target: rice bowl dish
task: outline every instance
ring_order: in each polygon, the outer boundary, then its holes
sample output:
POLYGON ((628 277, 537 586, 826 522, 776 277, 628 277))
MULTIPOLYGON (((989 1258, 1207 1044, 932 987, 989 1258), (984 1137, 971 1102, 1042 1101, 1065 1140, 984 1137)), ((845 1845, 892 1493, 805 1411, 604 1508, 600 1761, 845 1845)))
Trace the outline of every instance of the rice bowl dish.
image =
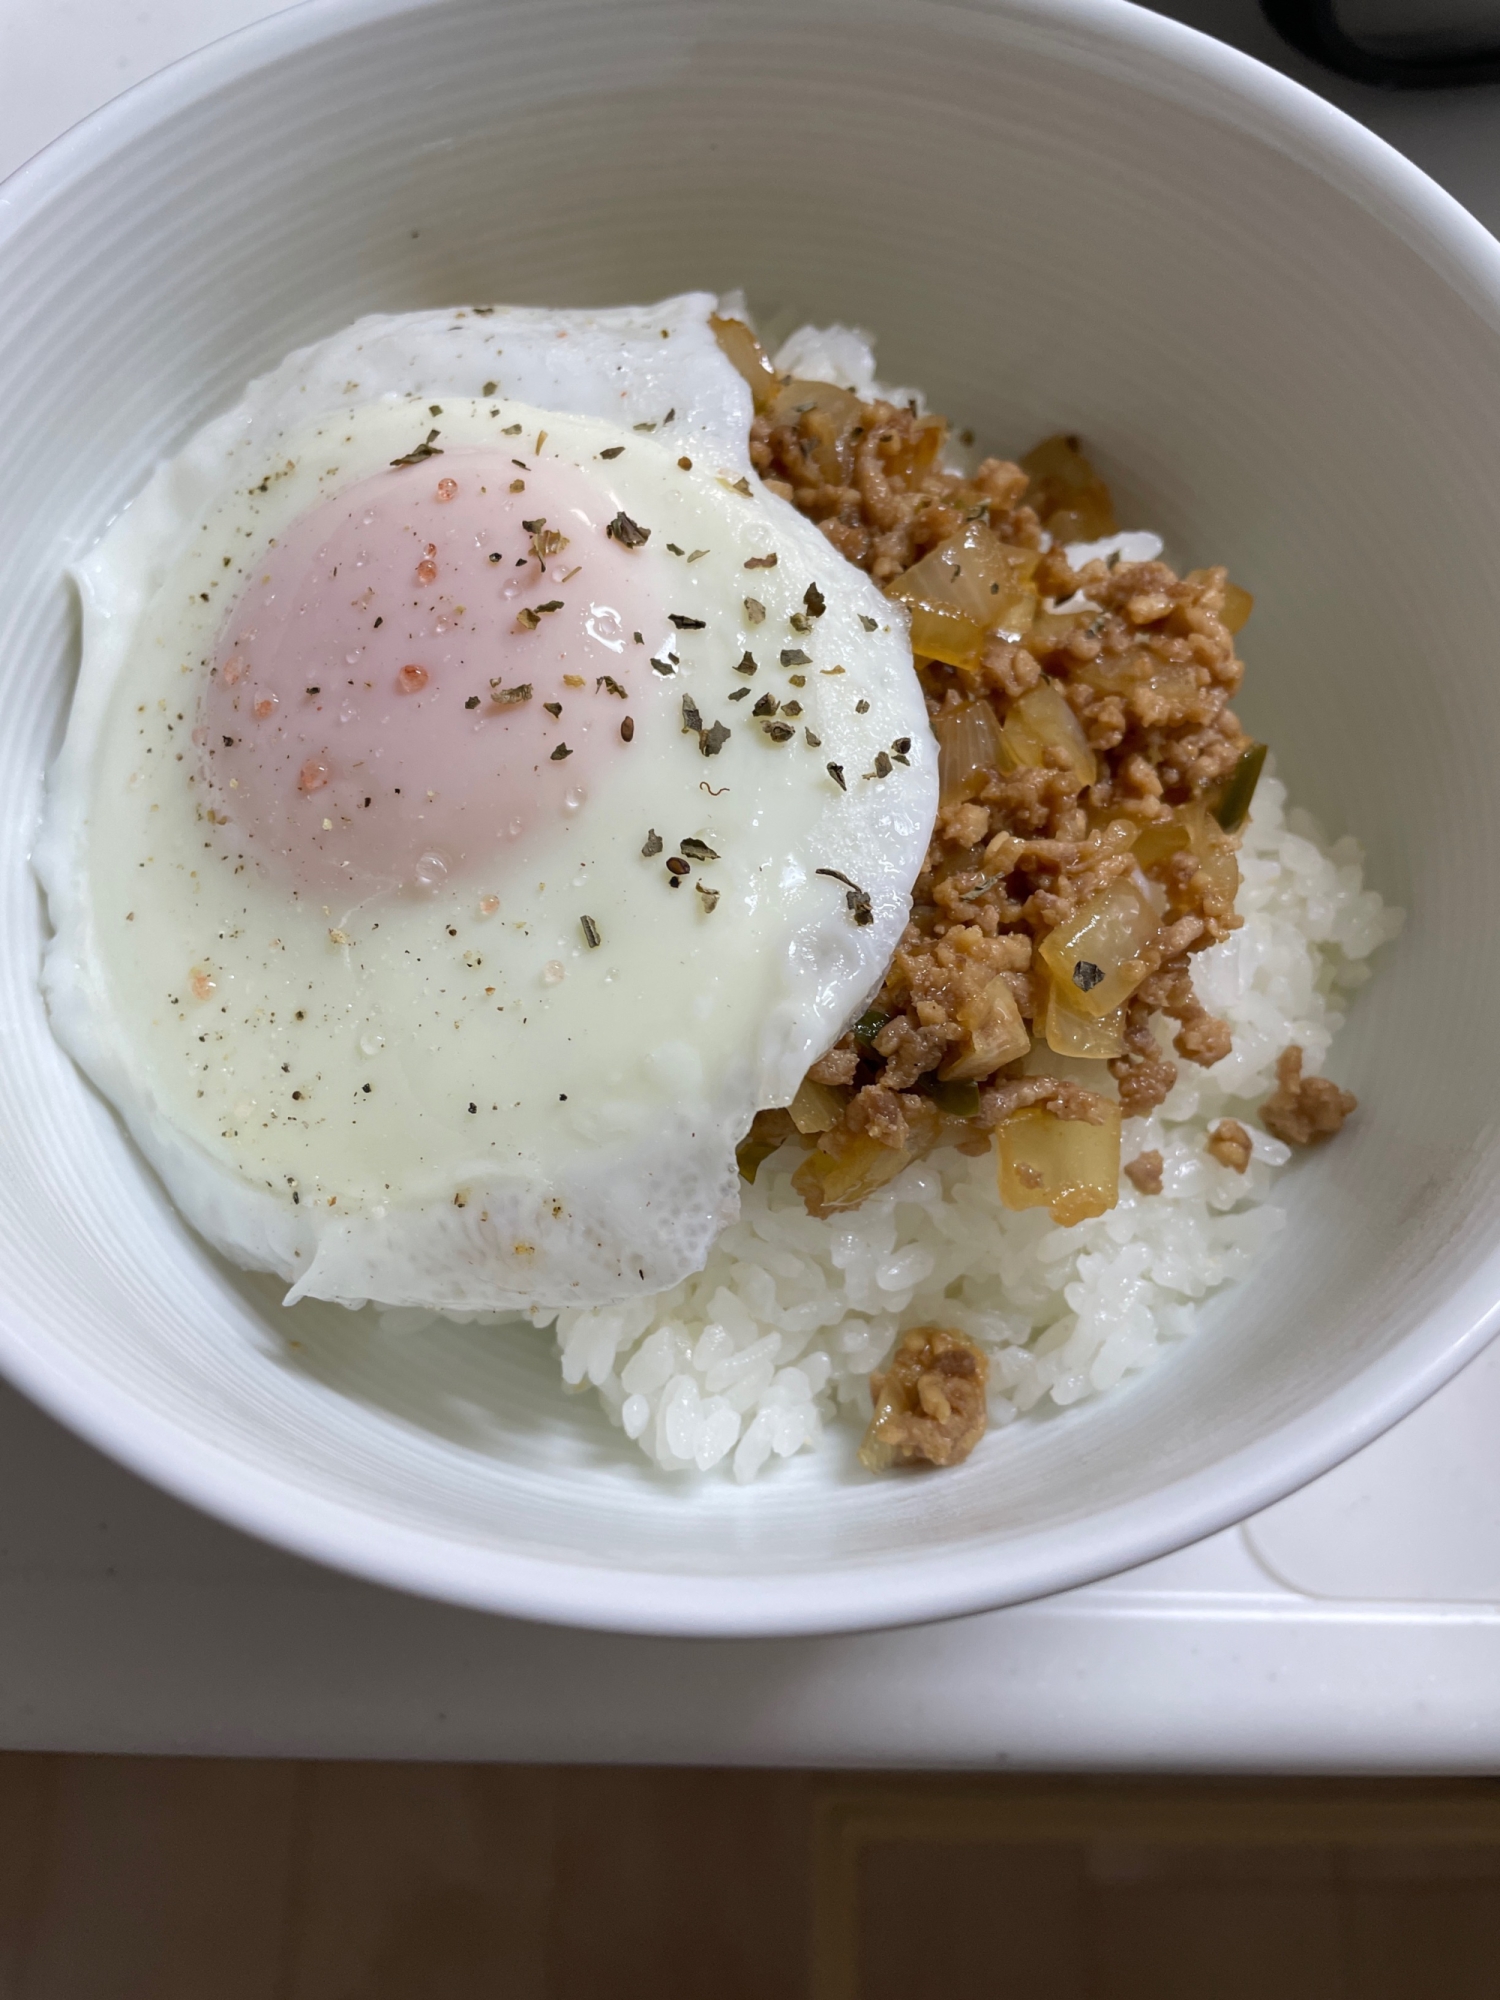
MULTIPOLYGON (((1205 1021, 1224 1027, 1151 1102, 1126 1079, 1153 1064, 1177 1067, 1137 1046, 1131 1053, 1123 1033, 1130 994, 1160 968, 1145 966, 1143 939, 1166 923, 1166 904, 1134 890, 1145 929, 1120 959, 1135 986, 1099 955, 1075 959, 1075 984, 1091 1008, 1095 996, 1113 1003, 1062 1025, 1038 1025, 1056 999, 1028 988, 1030 953, 989 979, 990 1012, 918 1073, 900 1129, 877 1133, 841 1124, 849 1105, 880 1083, 862 1082, 892 1014, 860 1034, 903 936, 938 810, 988 812, 978 788, 972 802, 939 799, 941 717, 935 742, 910 647, 950 680, 970 669, 918 642, 917 619, 948 617, 952 609, 898 593, 903 576, 878 576, 882 592, 831 550, 744 446, 750 432, 751 373, 733 366, 707 339, 712 321, 745 327, 744 307, 699 297, 640 310, 641 327, 695 341, 706 395, 684 403, 683 377, 627 381, 628 427, 553 378, 520 400, 512 382, 469 384, 472 408, 461 417, 449 362, 424 360, 412 387, 406 322, 373 322, 288 363, 281 380, 301 388, 336 378, 344 390, 350 341, 367 350, 384 343, 392 369, 367 424, 369 472, 392 465, 434 483, 446 522, 466 500, 491 425, 526 442, 505 452, 525 540, 514 558, 507 548, 503 569, 521 568, 534 591, 503 643, 539 650, 569 613, 559 597, 577 539, 556 527, 567 501, 533 512, 544 441, 585 458, 609 458, 611 478, 628 476, 673 424, 675 466, 699 483, 693 505, 716 510, 719 554, 732 541, 733 561, 716 573, 715 550, 673 542, 664 485, 630 491, 601 530, 594 557, 616 564, 618 601, 643 572, 630 566, 654 534, 681 568, 667 630, 603 622, 591 597, 586 639, 619 659, 637 645, 629 686, 612 674, 574 671, 557 689, 545 763, 589 756, 605 738, 642 755, 652 742, 653 716, 666 774, 682 785, 666 841, 651 822, 622 861, 570 850, 565 904, 555 869, 520 901, 518 884, 479 882, 457 823, 434 835, 435 796, 402 835, 412 854, 351 865, 330 816, 312 820, 293 893, 306 926, 308 992, 338 963, 365 992, 380 990, 384 1014, 328 1003, 325 1023, 338 1015, 346 1072, 318 1070, 314 1089, 290 1054, 288 1017, 302 1024, 286 989, 279 1021, 264 982, 271 948, 285 957, 290 921, 255 935, 258 974, 231 918, 216 921, 215 949, 188 949, 181 902, 167 898, 154 936, 172 940, 171 1018, 144 984, 121 1018, 103 1026, 126 984, 122 966, 159 969, 139 930, 95 959, 100 866, 79 868, 105 710, 171 562, 111 574, 106 559, 153 525, 176 560, 177 546, 215 492, 212 479, 193 488, 190 450, 84 566, 96 616, 62 782, 55 783, 39 863, 59 932, 48 954, 48 1001, 62 1039, 125 1114, 138 1141, 191 1221, 236 1262, 280 1270, 293 1297, 316 1295, 382 1314, 385 1327, 417 1342, 438 1313, 495 1326, 498 1339, 551 1329, 569 1386, 591 1385, 618 1426, 658 1466, 672 1473, 720 1468, 747 1482, 774 1461, 816 1445, 830 1419, 868 1420, 904 1337, 936 1329, 997 1429, 1044 1406, 1067 1405, 1113 1389, 1193 1331, 1198 1302, 1222 1285, 1244 1279, 1281 1221, 1272 1185, 1292 1148, 1260 1119, 1259 1107, 1283 1100, 1294 1129, 1302 1101, 1303 1069, 1319 1070, 1368 959, 1399 921, 1363 883, 1359 853, 1348 840, 1331 845, 1266 776, 1237 822, 1238 885, 1222 935, 1191 934, 1195 1014, 1180 1012, 1181 1033, 1205 1021), (766 926, 722 982, 744 996, 735 1007, 696 1009, 690 979, 665 1010, 699 1028, 649 1050, 642 1095, 630 1100, 604 1035, 591 1044, 586 1024, 597 1017, 597 996, 563 1039, 597 1064, 557 1090, 558 1043, 536 1064, 536 1104, 570 1103, 566 1116, 534 1110, 538 1135, 506 1186, 483 1178, 467 1121, 495 1114, 491 1144, 509 1145, 523 1104, 471 1083, 478 1061, 507 1076, 523 1061, 518 1041, 476 1058, 473 1028, 508 1009, 525 1028, 581 989, 617 948, 616 910, 631 910, 651 867, 655 906, 643 904, 633 935, 644 942, 607 975, 639 995, 657 978, 652 910, 688 923, 692 944, 683 948, 682 966, 724 936, 736 899, 766 926), (469 980, 425 1066, 408 1074, 409 1102, 373 1153, 366 1098, 385 1095, 380 1065, 405 1029, 392 996, 399 958, 357 960, 370 937, 345 910, 394 909, 408 927, 391 952, 410 956, 440 916, 452 957, 448 977, 469 980), (267 1192, 228 1198, 204 1169, 205 1156, 239 1141, 258 1106, 236 1059, 208 1060, 188 1045, 204 1041, 199 1009, 226 1007, 239 989, 248 997, 245 1033, 269 1012, 263 1088, 284 1089, 288 1102, 261 1124, 277 1126, 255 1164, 267 1192), (1114 1146, 1107 1199, 1087 1175, 1047 1183, 1028 1158, 1012 1163, 1011 1201, 1003 1200, 989 1128, 1105 1132, 1114 1146), (335 1086, 353 1102, 352 1143, 362 1169, 385 1177, 355 1184, 347 1160, 334 1179, 303 1106, 335 1086), (733 607, 728 663, 745 684, 716 683, 719 707, 699 696, 689 634, 713 629, 709 593, 733 607), (731 822, 718 800, 751 747, 782 788, 771 816, 731 822), (168 1061, 161 1049, 181 1044, 192 1064, 198 1098, 218 1089, 213 1130, 155 1086, 168 1061), (497 970, 492 938, 507 930, 558 941, 529 953, 523 973, 497 970), (755 891, 752 879, 780 867, 788 845, 804 854, 794 879, 783 871, 785 906, 755 891), (453 1115, 430 1147, 411 1140, 441 1087, 453 1096, 453 1115), (750 969, 784 957, 802 969, 775 989, 756 988, 750 969), (833 1192, 832 1171, 852 1156, 876 1169, 851 1191, 833 1192), (1106 1019, 1116 1040, 1071 1055, 1059 1046, 1064 1031, 1085 1041, 1106 1019), (361 894, 338 898, 336 868, 369 867, 361 894), (773 548, 741 503, 766 507, 780 544, 773 548), (771 1123, 747 1157, 741 1143, 769 1110, 793 1122, 771 1123), (165 1036, 132 1082, 130 1061, 148 1044, 148 1030, 165 1036), (984 1091, 1012 1086, 1012 1110, 981 1102, 984 1091), (180 512, 162 529, 162 499, 176 484, 180 512), (809 1195, 808 1162, 824 1161, 822 1191, 809 1195), (681 1103, 684 1076, 701 1079, 701 1094, 681 1103), (592 740, 571 719, 587 700, 592 740), (1117 1087, 1102 1082, 1106 1065, 1124 1064, 1117 1087), (969 1143, 960 1121, 974 1121, 983 1143, 969 1143), (983 1038, 1021 1029, 1021 1044, 983 1038), (560 1150, 547 1154, 551 1133, 565 1134, 560 1150)), ((197 716, 168 712, 163 695, 160 731, 182 728, 220 775, 205 777, 191 827, 194 842, 206 813, 209 848, 228 826, 236 879, 260 829, 259 871, 273 876, 295 838, 298 811, 322 814, 341 775, 315 732, 285 739, 279 791, 271 762, 222 777, 239 751, 238 689, 255 692, 254 719, 281 729, 295 697, 320 718, 327 698, 294 645, 275 690, 253 651, 277 585, 271 556, 251 566, 269 594, 247 613, 243 593, 228 623, 208 590, 188 592, 211 690, 197 716)), ((919 396, 881 390, 865 337, 846 329, 801 328, 765 365, 780 384, 825 384, 843 397, 903 410, 927 422, 919 396)), ((1161 544, 1139 529, 1066 538, 1038 525, 1029 556, 1033 567, 1055 549, 1077 570, 1147 574, 1161 544)), ((461 696, 468 715, 532 719, 547 707, 537 686, 506 669, 481 679, 470 670, 461 696)), ((404 719, 418 717, 444 677, 432 654, 380 672, 395 674, 388 710, 404 720, 381 755, 412 755, 404 719)), ((1100 605, 1089 598, 1043 595, 1005 642, 1020 646, 1031 619, 1101 623, 1100 605)), ((128 840, 118 846, 117 913, 132 924, 157 921, 125 886, 148 858, 128 840)), ((286 457, 286 488, 271 547, 291 532, 314 496, 291 492, 303 448, 286 457)), ((515 316, 461 312, 462 342, 487 338, 487 321, 516 330, 515 316)), ((1067 750, 1054 732, 1026 768, 1067 772, 1067 750)), ((503 567, 490 515, 470 525, 483 562, 503 567)), ((934 1464, 957 1462, 983 1430, 983 1415, 960 1449, 896 1452, 934 1464)), ((122 789, 137 779, 144 754, 135 745, 115 774, 122 789)), ((142 842, 166 794, 141 796, 142 842)), ((961 482, 973 468, 964 448, 953 448, 948 471, 961 482)), ((251 436, 255 451, 286 433, 278 408, 266 434, 251 436)), ((458 619, 437 619, 420 629, 429 648, 458 619)), ((430 989, 415 985, 405 997, 409 1015, 429 1005, 430 989)), ((416 569, 441 562, 437 539, 422 543, 416 569)), ((504 836, 532 860, 529 825, 504 836)), ((423 335, 436 340, 449 316, 430 316, 423 335)), ((935 1423, 927 1404, 894 1413, 935 1423)), ((1018 688, 1010 704, 1018 711, 1037 691, 1018 688)), ((993 886, 988 877, 972 893, 978 907, 993 886)), ((985 822, 980 840, 1010 838, 985 822)), ((409 629, 397 651, 421 650, 409 629)))

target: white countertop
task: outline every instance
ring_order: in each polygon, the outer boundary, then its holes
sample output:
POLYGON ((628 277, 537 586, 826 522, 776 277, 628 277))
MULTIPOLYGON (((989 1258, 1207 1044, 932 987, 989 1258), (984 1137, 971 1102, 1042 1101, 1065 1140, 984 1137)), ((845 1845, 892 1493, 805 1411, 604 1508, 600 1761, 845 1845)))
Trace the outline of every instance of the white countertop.
MULTIPOLYGON (((1127 1576, 1030 1606, 931 1628, 837 1640, 743 1643, 624 1640, 523 1625, 412 1600, 331 1574, 252 1542, 146 1487, 0 1386, 0 1746, 11 1748, 336 1756, 972 1767, 1483 1771, 1500 1760, 1500 1343, 1432 1402, 1346 1466, 1242 1527, 1127 1576)), ((0 175, 108 97, 210 39, 275 10, 260 0, 0 0, 0 175)), ((1327 82, 1328 94, 1405 150, 1500 230, 1500 89, 1395 97, 1327 82)), ((1179 0, 1161 10, 1213 30, 1316 84, 1327 81, 1283 55, 1252 0, 1179 0)))

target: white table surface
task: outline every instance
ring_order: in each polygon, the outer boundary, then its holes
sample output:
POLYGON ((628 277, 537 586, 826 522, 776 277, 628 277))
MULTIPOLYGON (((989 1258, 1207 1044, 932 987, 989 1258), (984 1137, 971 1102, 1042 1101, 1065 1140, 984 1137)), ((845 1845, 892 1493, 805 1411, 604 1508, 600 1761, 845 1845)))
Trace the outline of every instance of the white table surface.
MULTIPOLYGON (((580 1635, 431 1605, 343 1578, 256 1544, 165 1497, 98 1455, 0 1385, 0 1746, 73 1750, 996 1768, 1480 1771, 1500 1762, 1500 1344, 1431 1403, 1343 1468, 1242 1527, 1112 1582, 1007 1612, 893 1634, 801 1642, 683 1643, 580 1635)), ((254 0, 0 0, 0 175, 118 91, 216 36, 276 10, 254 0)), ((1500 89, 1396 98, 1329 82, 1282 53, 1251 0, 1177 0, 1167 10, 1295 71, 1390 138, 1500 230, 1500 89)))

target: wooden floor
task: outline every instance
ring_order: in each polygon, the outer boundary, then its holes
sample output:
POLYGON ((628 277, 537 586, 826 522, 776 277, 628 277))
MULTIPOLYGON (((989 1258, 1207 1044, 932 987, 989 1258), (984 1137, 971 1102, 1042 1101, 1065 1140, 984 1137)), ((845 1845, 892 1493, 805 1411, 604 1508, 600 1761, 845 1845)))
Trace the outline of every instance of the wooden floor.
POLYGON ((1256 1783, 1175 1781, 870 1779, 776 1773, 222 1762, 0 1756, 0 2000, 706 2000, 1253 2000, 1496 2000, 1500 1993, 1500 1787, 1493 1783, 1256 1783))

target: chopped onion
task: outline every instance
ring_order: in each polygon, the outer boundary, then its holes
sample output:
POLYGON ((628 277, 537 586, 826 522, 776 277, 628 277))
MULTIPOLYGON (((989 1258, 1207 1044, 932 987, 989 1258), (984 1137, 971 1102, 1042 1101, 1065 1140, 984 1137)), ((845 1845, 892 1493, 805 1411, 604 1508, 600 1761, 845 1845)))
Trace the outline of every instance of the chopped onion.
POLYGON ((804 1135, 813 1135, 829 1130, 839 1122, 846 1104, 845 1094, 833 1087, 819 1083, 808 1077, 804 1077, 789 1107, 789 1113, 798 1132, 804 1135))
POLYGON ((1097 763, 1076 715, 1057 688, 1045 680, 1010 706, 1001 734, 1007 760, 1002 768, 1040 768, 1051 762, 1048 751, 1063 750, 1067 761, 1066 766, 1081 787, 1093 784, 1097 777, 1097 763))
POLYGON ((1031 1106, 1011 1113, 997 1128, 998 1178, 1002 1203, 1013 1210, 1045 1206, 1056 1223, 1066 1227, 1106 1212, 1117 1204, 1120 1161, 1120 1108, 1115 1100, 1100 1098, 1103 1123, 1061 1119, 1044 1106, 1031 1106))
POLYGON ((1231 906, 1237 896, 1240 881, 1235 842, 1202 800, 1174 808, 1169 818, 1147 824, 1140 834, 1132 851, 1139 868, 1145 871, 1148 890, 1164 896, 1151 871, 1160 870, 1173 856, 1191 849, 1196 860, 1198 874, 1204 878, 1207 897, 1231 906))
POLYGON ((947 420, 940 415, 926 414, 915 421, 909 436, 895 439, 896 450, 883 460, 889 475, 910 483, 919 479, 937 464, 947 436, 947 420))
POLYGON ((1200 871, 1206 879, 1209 895, 1229 906, 1233 905, 1241 883, 1236 851, 1236 843, 1201 801, 1181 809, 1189 827, 1200 871))
POLYGON ((820 1218, 858 1206, 871 1194, 897 1176, 914 1157, 907 1149, 886 1147, 867 1135, 858 1135, 836 1158, 819 1150, 809 1154, 792 1176, 792 1185, 801 1196, 809 1213, 820 1218))
POLYGON ((942 1082, 976 1081, 988 1077, 1004 1065, 1027 1053, 1031 1039, 1008 980, 997 974, 974 1000, 959 1008, 958 1019, 966 1031, 967 1041, 937 1072, 942 1082))
POLYGON ((1226 583, 1224 607, 1222 615, 1223 623, 1231 634, 1237 634, 1248 621, 1253 609, 1254 600, 1251 593, 1232 583, 1226 583))
POLYGON ((1039 952, 1053 981, 1071 983, 1070 1006, 1097 1019, 1114 1012, 1147 974, 1139 955, 1157 930, 1158 914, 1149 896, 1128 876, 1116 879, 1040 942, 1039 952))
POLYGON ((1109 490, 1080 449, 1077 437, 1056 434, 1043 441, 1019 462, 1031 478, 1026 501, 1036 510, 1055 542, 1096 541, 1119 531, 1109 490))
POLYGON ((1091 1017, 1068 1003, 1067 994, 1071 982, 1065 984, 1049 978, 1044 1032, 1048 1047, 1056 1054, 1094 1060, 1113 1059, 1124 1052, 1125 1003, 1101 1018, 1091 1017))
POLYGON ((711 315, 710 324, 720 349, 750 386, 755 410, 758 414, 767 408, 775 393, 778 381, 773 365, 750 328, 737 319, 711 315))
POLYGON ((1002 761, 1001 727, 989 700, 981 699, 941 711, 932 724, 939 748, 940 806, 948 807, 975 797, 1002 761))
POLYGON ((736 1149, 737 1168, 741 1177, 751 1184, 755 1182, 759 1166, 779 1149, 783 1141, 780 1137, 767 1139, 758 1136, 752 1126, 752 1131, 740 1142, 736 1149))
POLYGON ((1074 633, 1080 631, 1098 615, 1098 607, 1085 599, 1082 608, 1069 609, 1059 606, 1049 612, 1039 611, 1026 632, 1027 649, 1039 658, 1059 650, 1074 633))
POLYGON ((1039 559, 1034 551, 1004 545, 983 522, 972 522, 885 586, 887 595, 907 605, 911 613, 913 652, 959 667, 973 666, 987 634, 999 631, 1017 635, 1029 626, 1038 602, 1031 581, 1039 559))
POLYGON ((828 383, 789 378, 778 383, 765 412, 774 423, 796 424, 805 442, 811 447, 811 461, 826 484, 845 485, 853 464, 854 438, 862 423, 862 405, 852 392, 828 383))
POLYGON ((1160 820, 1150 822, 1143 827, 1134 844, 1133 853, 1138 866, 1148 871, 1158 867, 1192 844, 1191 831, 1176 811, 1160 820))
POLYGON ((1197 699, 1200 689, 1193 667, 1184 663, 1167 663, 1148 650, 1138 648, 1119 655, 1100 654, 1095 660, 1076 664, 1076 676, 1099 693, 1136 698, 1137 704, 1150 697, 1163 706, 1154 714, 1149 707, 1137 711, 1150 723, 1169 718, 1171 711, 1185 709, 1197 699))

